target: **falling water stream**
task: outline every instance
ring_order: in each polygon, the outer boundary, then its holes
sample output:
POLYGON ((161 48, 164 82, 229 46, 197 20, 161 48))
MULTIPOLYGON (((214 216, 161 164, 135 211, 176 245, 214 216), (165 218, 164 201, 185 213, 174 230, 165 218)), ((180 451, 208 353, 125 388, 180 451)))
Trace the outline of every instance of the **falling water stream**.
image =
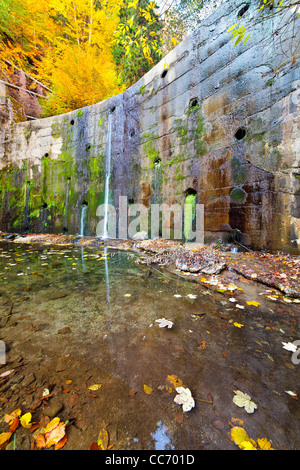
POLYGON ((81 214, 80 231, 80 236, 84 236, 85 234, 85 221, 86 217, 87 205, 85 204, 82 205, 81 214))

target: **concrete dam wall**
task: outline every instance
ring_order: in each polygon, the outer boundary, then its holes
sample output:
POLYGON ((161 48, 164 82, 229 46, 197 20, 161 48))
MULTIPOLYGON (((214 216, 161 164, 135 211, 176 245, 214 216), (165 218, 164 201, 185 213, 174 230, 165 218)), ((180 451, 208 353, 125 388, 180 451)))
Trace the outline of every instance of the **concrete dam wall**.
MULTIPOLYGON (((240 233, 242 243, 260 250, 292 250, 300 252, 300 146, 299 139, 300 75, 299 60, 293 62, 290 50, 296 42, 291 10, 262 21, 257 2, 231 0, 225 2, 179 45, 141 79, 126 91, 103 102, 66 114, 28 122, 16 122, 2 118, 0 137, 0 230, 23 233, 61 233, 95 235, 98 222, 97 207, 105 201, 107 146, 110 142, 110 163, 109 202, 119 208, 119 196, 127 196, 129 204, 140 203, 148 207, 153 203, 179 204, 183 207, 187 195, 194 194, 198 203, 204 205, 205 242, 219 239, 228 240, 232 233, 240 233), (235 47, 228 30, 239 18, 251 35, 246 44, 240 43, 235 47), (108 143, 108 127, 111 114, 111 123, 108 143)), ((2 103, 9 98, 1 96, 2 103)))

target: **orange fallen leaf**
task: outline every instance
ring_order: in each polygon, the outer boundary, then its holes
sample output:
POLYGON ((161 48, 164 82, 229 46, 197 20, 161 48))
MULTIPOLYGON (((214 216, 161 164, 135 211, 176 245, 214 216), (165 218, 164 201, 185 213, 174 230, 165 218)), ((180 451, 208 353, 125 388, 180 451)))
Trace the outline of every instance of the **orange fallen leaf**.
POLYGON ((54 449, 57 450, 61 449, 66 443, 68 439, 67 434, 65 434, 65 435, 62 439, 61 438, 57 444, 56 443, 54 449))
POLYGON ((20 420, 17 416, 17 419, 16 417, 10 425, 10 432, 13 433, 18 427, 20 423, 20 420))
POLYGON ((41 449, 46 447, 46 443, 44 434, 40 433, 39 433, 36 438, 36 445, 38 449, 41 449))

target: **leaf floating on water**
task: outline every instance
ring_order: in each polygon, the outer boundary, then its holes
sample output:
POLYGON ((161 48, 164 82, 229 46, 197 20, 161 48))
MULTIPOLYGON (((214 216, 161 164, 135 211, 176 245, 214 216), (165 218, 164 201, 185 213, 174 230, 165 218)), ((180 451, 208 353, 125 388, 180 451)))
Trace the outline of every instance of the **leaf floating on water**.
POLYGON ((98 450, 107 450, 109 441, 109 436, 107 431, 105 430, 107 429, 102 428, 99 433, 97 441, 97 445, 98 445, 100 449, 98 450))
POLYGON ((95 391, 101 388, 102 386, 102 384, 96 384, 89 386, 88 389, 94 391, 95 391))
POLYGON ((297 351, 297 347, 294 343, 288 342, 289 343, 283 342, 282 341, 283 347, 283 348, 289 351, 295 352, 297 351))
POLYGON ((193 294, 189 294, 186 296, 192 299, 196 299, 197 297, 197 296, 193 294))
POLYGON ((238 390, 234 391, 235 395, 233 398, 233 402, 238 406, 240 407, 244 407, 246 412, 248 413, 252 413, 257 409, 257 405, 252 401, 250 396, 238 390))
POLYGON ((257 440, 259 446, 261 450, 273 450, 275 449, 271 447, 271 443, 265 438, 262 438, 257 440))
POLYGON ((172 328, 173 326, 173 322, 165 319, 166 318, 162 318, 155 321, 158 323, 159 323, 159 327, 161 328, 165 327, 172 328))
POLYGON ((195 402, 190 390, 187 388, 181 387, 177 387, 175 391, 179 394, 175 396, 174 401, 176 403, 180 405, 182 405, 182 410, 184 413, 189 411, 195 406, 195 402))
POLYGON ((153 391, 153 389, 149 386, 145 384, 144 385, 144 392, 148 395, 150 395, 153 391))
POLYGON ((183 384, 182 380, 175 375, 168 375, 167 377, 167 381, 176 389, 178 387, 182 387, 183 385, 183 384))
POLYGON ((293 399, 298 400, 298 397, 296 392, 290 391, 285 391, 286 393, 290 395, 293 399))

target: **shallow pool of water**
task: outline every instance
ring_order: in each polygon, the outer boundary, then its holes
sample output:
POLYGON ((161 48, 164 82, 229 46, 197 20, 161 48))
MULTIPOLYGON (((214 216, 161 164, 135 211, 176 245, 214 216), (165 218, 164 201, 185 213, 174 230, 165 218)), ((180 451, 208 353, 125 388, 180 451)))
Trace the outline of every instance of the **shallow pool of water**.
POLYGON ((287 390, 299 391, 299 365, 292 364, 291 353, 282 348, 282 343, 299 339, 298 306, 264 303, 258 308, 245 305, 244 311, 237 309, 229 300, 230 294, 215 293, 203 286, 171 275, 162 269, 137 265, 135 253, 81 247, 33 246, 0 244, 0 310, 1 318, 0 338, 7 346, 5 370, 19 363, 12 380, 2 388, 2 414, 11 411, 21 403, 24 409, 29 409, 47 386, 51 390, 52 398, 34 411, 46 416, 55 402, 60 418, 70 421, 68 445, 70 449, 88 449, 103 426, 109 432, 111 444, 120 449, 234 449, 238 447, 230 440, 230 428, 235 424, 242 424, 252 439, 266 437, 276 449, 290 449, 299 447, 299 401, 292 399, 287 390), (174 384, 182 384, 190 389, 195 400, 195 408, 182 414, 182 407, 173 401, 176 394, 174 384), (251 415, 233 403, 234 390, 240 390, 250 395, 258 407, 251 415), (160 328, 157 320, 163 318, 173 322, 172 328, 160 328), (94 384, 102 384, 98 390, 92 391, 88 388, 94 384), (27 385, 26 380, 31 373, 35 378, 27 385))

